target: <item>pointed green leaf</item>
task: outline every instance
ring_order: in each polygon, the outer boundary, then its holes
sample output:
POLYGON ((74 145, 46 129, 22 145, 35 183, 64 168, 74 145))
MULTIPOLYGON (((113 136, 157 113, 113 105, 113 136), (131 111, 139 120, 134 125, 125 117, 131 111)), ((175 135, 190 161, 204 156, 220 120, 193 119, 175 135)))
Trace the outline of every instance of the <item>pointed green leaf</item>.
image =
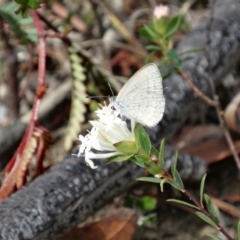
POLYGON ((41 2, 43 1, 39 1, 29 0, 28 3, 28 7, 34 9, 36 9, 40 7, 40 4, 39 6, 40 2, 41 2))
POLYGON ((122 162, 128 160, 129 159, 134 155, 116 155, 118 156, 113 156, 108 159, 107 163, 116 162, 122 162))
POLYGON ((136 145, 138 149, 142 149, 147 153, 149 154, 151 150, 151 142, 146 132, 143 127, 139 124, 137 124, 134 130, 134 133, 136 141, 136 145))
POLYGON ((15 2, 17 2, 19 4, 27 4, 28 0, 15 0, 15 2))
POLYGON ((136 179, 139 181, 142 181, 156 183, 160 183, 164 180, 162 179, 151 177, 141 177, 136 179))
POLYGON ((130 161, 142 168, 146 168, 145 167, 144 163, 138 161, 135 156, 133 157, 131 157, 130 161))
POLYGON ((179 60, 180 61, 175 61, 174 64, 175 69, 182 68, 183 65, 183 61, 179 60))
POLYGON ((136 143, 131 141, 123 141, 113 144, 116 149, 121 153, 125 155, 127 155, 136 154, 139 150, 139 148, 137 148, 136 143))
POLYGON ((239 220, 237 227, 238 240, 240 240, 240 222, 239 220))
POLYGON ((172 66, 170 67, 174 69, 172 70, 182 67, 183 63, 183 62, 180 57, 177 51, 176 51, 172 49, 166 54, 166 58, 164 60, 166 65, 167 64, 172 66))
POLYGON ((156 32, 153 30, 153 26, 151 25, 147 25, 145 26, 139 30, 139 33, 140 35, 148 40, 152 41, 156 41, 158 40, 158 36, 156 32))
POLYGON ((154 39, 157 41, 159 41, 158 37, 165 37, 167 29, 167 27, 169 23, 170 19, 166 17, 163 17, 159 19, 154 19, 153 24, 152 22, 152 26, 157 35, 157 38, 154 39))
POLYGON ((178 158, 178 151, 176 151, 174 158, 174 159, 173 163, 171 167, 171 172, 174 178, 175 179, 176 179, 175 174, 176 176, 176 169, 178 158))
POLYGON ((151 146, 151 149, 150 154, 155 156, 158 157, 159 156, 159 152, 157 150, 154 146, 151 146))
POLYGON ((178 182, 179 186, 181 186, 181 190, 182 190, 184 189, 184 185, 180 175, 178 171, 177 172, 177 168, 175 172, 175 177, 174 177, 177 182, 178 182))
POLYGON ((173 202, 181 204, 198 210, 200 209, 196 206, 187 202, 175 199, 170 199, 166 200, 169 202, 173 202))
POLYGON ((218 226, 217 225, 212 219, 205 215, 201 212, 196 212, 196 215, 209 224, 213 227, 217 229, 218 229, 218 226))
POLYGON ((210 197, 206 194, 204 194, 204 199, 205 197, 206 204, 208 211, 215 222, 219 224, 219 221, 217 213, 215 208, 212 202, 210 197))
POLYGON ((206 234, 206 236, 208 236, 212 238, 212 239, 219 240, 223 240, 223 239, 215 235, 211 234, 206 234))
POLYGON ((164 153, 165 139, 162 139, 160 146, 159 156, 158 161, 158 163, 157 163, 159 167, 163 167, 164 163, 164 153))
POLYGON ((169 22, 167 26, 166 31, 164 36, 166 37, 164 38, 172 37, 173 34, 178 30, 182 20, 183 16, 176 16, 172 18, 169 22))
POLYGON ((154 162, 150 161, 145 163, 144 162, 145 167, 149 173, 151 173, 153 175, 161 174, 162 171, 154 162))
POLYGON ((153 51, 158 52, 156 51, 161 51, 162 49, 160 46, 156 45, 147 45, 146 48, 148 51, 153 51))
POLYGON ((175 61, 179 61, 180 60, 179 55, 177 51, 173 49, 172 49, 166 54, 168 58, 175 61))
POLYGON ((203 196, 205 184, 206 176, 208 175, 205 174, 202 179, 201 181, 200 188, 200 203, 203 207, 203 196))
POLYGON ((165 59, 166 63, 164 62, 162 62, 162 64, 160 68, 161 74, 163 78, 165 78, 171 74, 176 71, 176 69, 174 63, 173 63, 167 59, 165 57, 164 61, 165 59))
POLYGON ((184 51, 180 53, 179 54, 179 55, 183 55, 191 53, 203 51, 205 49, 202 47, 197 47, 186 51, 184 51))
POLYGON ((172 179, 166 179, 166 181, 164 182, 168 183, 175 188, 181 191, 183 190, 183 187, 180 185, 179 184, 176 180, 172 179))
POLYGON ((151 159, 149 157, 140 155, 135 155, 134 158, 133 158, 130 160, 139 166, 143 168, 145 168, 145 163, 149 161, 151 161, 151 159))

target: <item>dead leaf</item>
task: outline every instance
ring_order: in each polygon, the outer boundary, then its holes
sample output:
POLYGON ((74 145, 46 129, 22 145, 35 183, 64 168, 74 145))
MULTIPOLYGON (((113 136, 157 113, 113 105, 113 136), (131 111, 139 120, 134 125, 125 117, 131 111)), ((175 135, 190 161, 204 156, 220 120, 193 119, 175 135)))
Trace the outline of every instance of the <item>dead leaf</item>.
MULTIPOLYGON (((224 136, 223 130, 220 126, 214 125, 203 125, 194 127, 190 129, 188 128, 182 131, 180 135, 174 139, 173 144, 174 146, 184 152, 194 156, 197 156, 205 160, 207 164, 208 164, 222 160, 232 155, 232 153, 224 136)), ((240 151, 240 140, 233 138, 236 149, 239 154, 240 151)))
POLYGON ((85 226, 80 228, 76 228, 71 231, 57 240, 64 240, 68 239, 75 240, 113 240, 131 240, 136 228, 137 215, 133 210, 125 208, 120 208, 115 210, 112 214, 94 223, 85 226))

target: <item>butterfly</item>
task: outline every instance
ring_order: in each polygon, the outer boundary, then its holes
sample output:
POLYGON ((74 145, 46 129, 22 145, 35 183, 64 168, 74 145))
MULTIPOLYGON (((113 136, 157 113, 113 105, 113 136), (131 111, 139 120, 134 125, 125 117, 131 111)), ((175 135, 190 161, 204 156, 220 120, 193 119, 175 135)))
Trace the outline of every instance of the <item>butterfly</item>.
POLYGON ((113 106, 121 115, 134 120, 139 123, 150 128, 156 126, 163 116, 165 107, 165 99, 163 93, 162 78, 160 72, 158 68, 155 63, 151 63, 146 65, 136 72, 127 82, 122 88, 117 96, 109 98, 111 106, 113 106))

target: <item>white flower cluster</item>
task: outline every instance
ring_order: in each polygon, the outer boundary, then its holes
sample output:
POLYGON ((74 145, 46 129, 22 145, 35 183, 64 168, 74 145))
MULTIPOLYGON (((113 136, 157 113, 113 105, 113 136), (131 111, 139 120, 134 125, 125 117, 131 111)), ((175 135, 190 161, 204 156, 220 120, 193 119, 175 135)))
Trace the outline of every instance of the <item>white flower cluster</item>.
MULTIPOLYGON (((135 139, 133 132, 128 129, 126 122, 121 119, 119 112, 113 109, 110 103, 107 107, 106 103, 104 106, 100 105, 101 108, 96 111, 96 113, 98 120, 90 121, 91 125, 93 126, 91 130, 86 136, 79 135, 79 140, 81 143, 79 150, 78 157, 84 154, 86 164, 92 168, 98 168, 93 163, 92 159, 102 159, 107 158, 121 154, 113 145, 114 144, 121 141, 134 141, 135 139), (95 150, 94 152, 91 150, 95 150)), ((131 129, 133 130, 135 125, 135 121, 131 120, 131 129)))

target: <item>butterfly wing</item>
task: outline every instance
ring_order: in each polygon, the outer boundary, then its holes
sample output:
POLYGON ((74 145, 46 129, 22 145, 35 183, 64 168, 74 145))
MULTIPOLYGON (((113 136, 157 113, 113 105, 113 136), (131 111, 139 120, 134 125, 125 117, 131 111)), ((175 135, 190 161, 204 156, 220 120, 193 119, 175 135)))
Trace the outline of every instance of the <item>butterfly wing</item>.
POLYGON ((129 80, 123 87, 119 93, 114 103, 114 107, 118 110, 125 116, 134 120, 146 126, 151 127, 155 126, 162 118, 165 106, 165 99, 163 95, 162 80, 160 73, 156 65, 151 63, 142 68, 133 75, 129 80))

